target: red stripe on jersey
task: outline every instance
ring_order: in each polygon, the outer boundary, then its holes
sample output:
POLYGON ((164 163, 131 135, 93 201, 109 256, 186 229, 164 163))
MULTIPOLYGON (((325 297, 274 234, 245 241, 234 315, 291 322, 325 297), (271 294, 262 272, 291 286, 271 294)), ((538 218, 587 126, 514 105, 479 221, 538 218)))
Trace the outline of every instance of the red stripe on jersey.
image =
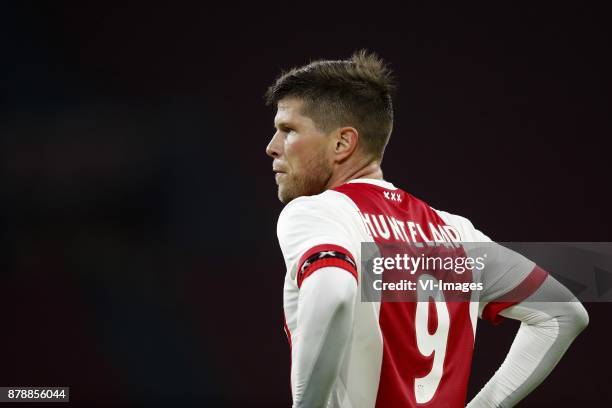
POLYGON ((313 247, 304 253, 298 262, 297 279, 298 288, 300 288, 304 280, 319 269, 326 267, 338 267, 345 270, 353 275, 358 280, 356 265, 354 258, 348 250, 340 246, 331 244, 323 244, 313 247), (333 257, 313 260, 304 270, 302 270, 304 263, 311 257, 316 254, 331 251, 339 253, 350 259, 352 263, 344 259, 333 257))
POLYGON ((490 321, 496 325, 503 321, 503 317, 498 314, 505 309, 519 303, 528 297, 538 289, 544 281, 548 275, 546 271, 536 265, 527 277, 516 287, 501 297, 513 300, 505 301, 493 301, 488 303, 483 310, 482 314, 482 318, 490 321))

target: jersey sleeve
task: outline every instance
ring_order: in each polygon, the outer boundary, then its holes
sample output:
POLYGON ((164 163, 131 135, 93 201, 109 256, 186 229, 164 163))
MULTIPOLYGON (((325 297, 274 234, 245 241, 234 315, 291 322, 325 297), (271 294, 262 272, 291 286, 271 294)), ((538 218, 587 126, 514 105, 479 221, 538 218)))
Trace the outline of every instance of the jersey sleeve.
POLYGON ((498 325, 504 318, 499 314, 506 309, 523 301, 533 294, 542 284, 548 275, 546 271, 522 255, 496 243, 491 243, 486 246, 487 260, 479 278, 483 284, 483 289, 480 296, 479 311, 480 318, 498 325))
POLYGON ((318 196, 296 198, 286 206, 279 217, 277 228, 278 238, 288 272, 293 282, 299 287, 314 272, 325 267, 337 267, 345 270, 351 274, 357 279, 357 265, 355 255, 359 249, 352 243, 346 226, 341 223, 342 218, 341 209, 318 196))
POLYGON ((494 324, 499 324, 503 319, 500 312, 524 300, 537 290, 549 274, 533 262, 520 254, 492 241, 489 237, 474 227, 472 223, 466 218, 441 211, 437 211, 438 215, 448 224, 452 225, 459 231, 467 256, 474 258, 485 256, 484 268, 473 271, 475 281, 482 283, 482 289, 479 294, 479 315, 482 319, 490 321, 494 324))

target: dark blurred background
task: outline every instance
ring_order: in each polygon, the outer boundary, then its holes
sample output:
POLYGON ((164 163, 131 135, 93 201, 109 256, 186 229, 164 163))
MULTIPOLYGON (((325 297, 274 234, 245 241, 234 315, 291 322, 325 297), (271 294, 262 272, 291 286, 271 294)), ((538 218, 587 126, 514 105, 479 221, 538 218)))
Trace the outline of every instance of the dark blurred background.
MULTIPOLYGON (((197 5, 60 1, 47 3, 17 2, 0 6, 0 167, 0 203, 2 226, 0 380, 2 386, 71 386, 71 405, 162 406, 290 406, 288 345, 282 329, 282 287, 285 270, 274 230, 281 207, 265 146, 272 134, 274 109, 264 107, 262 94, 282 69, 306 63, 311 59, 347 57, 360 47, 375 51, 390 62, 399 79, 395 128, 383 165, 386 178, 437 208, 469 217, 477 227, 498 241, 611 241, 610 152, 610 24, 604 11, 583 5, 519 6, 508 3, 476 7, 371 3, 222 3, 197 5)), ((549 378, 520 406, 607 406, 611 401, 610 304, 587 304, 592 322, 549 378)), ((507 321, 499 327, 480 322, 469 395, 473 396, 498 367, 512 341, 517 324, 507 321)))

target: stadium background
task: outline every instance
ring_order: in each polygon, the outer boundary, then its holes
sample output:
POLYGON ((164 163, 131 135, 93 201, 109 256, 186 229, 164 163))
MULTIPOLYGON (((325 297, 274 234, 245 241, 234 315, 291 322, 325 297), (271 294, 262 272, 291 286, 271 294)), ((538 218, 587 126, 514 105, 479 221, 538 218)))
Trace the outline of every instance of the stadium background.
MULTIPOLYGON (((289 354, 282 328, 283 261, 275 237, 275 220, 281 209, 265 146, 272 133, 273 110, 264 107, 262 94, 280 70, 318 58, 341 58, 364 46, 390 61, 399 79, 395 129, 383 164, 386 178, 436 207, 466 216, 498 241, 611 241, 610 152, 604 141, 611 136, 610 105, 609 25, 601 10, 580 5, 456 7, 391 6, 376 2, 368 6, 306 3, 168 5, 61 2, 46 4, 24 2, 1 5, 0 207, 2 215, 0 385, 70 385, 73 405, 112 405, 289 406, 289 354)), ((573 406, 579 402, 601 406, 612 401, 609 370, 609 304, 588 304, 592 322, 554 372, 523 406, 573 406)), ((481 321, 469 393, 472 397, 498 366, 510 345, 517 323, 507 322, 497 329, 481 321)))

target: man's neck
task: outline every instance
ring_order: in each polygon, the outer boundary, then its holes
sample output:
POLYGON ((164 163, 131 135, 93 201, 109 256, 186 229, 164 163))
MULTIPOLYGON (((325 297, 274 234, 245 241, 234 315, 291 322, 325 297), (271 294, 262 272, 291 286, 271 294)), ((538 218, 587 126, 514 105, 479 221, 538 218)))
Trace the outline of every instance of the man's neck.
POLYGON ((370 179, 383 179, 383 173, 378 161, 374 161, 357 169, 354 168, 347 171, 341 171, 331 177, 327 184, 327 188, 330 189, 337 187, 349 181, 356 179, 361 179, 365 178, 370 179))

